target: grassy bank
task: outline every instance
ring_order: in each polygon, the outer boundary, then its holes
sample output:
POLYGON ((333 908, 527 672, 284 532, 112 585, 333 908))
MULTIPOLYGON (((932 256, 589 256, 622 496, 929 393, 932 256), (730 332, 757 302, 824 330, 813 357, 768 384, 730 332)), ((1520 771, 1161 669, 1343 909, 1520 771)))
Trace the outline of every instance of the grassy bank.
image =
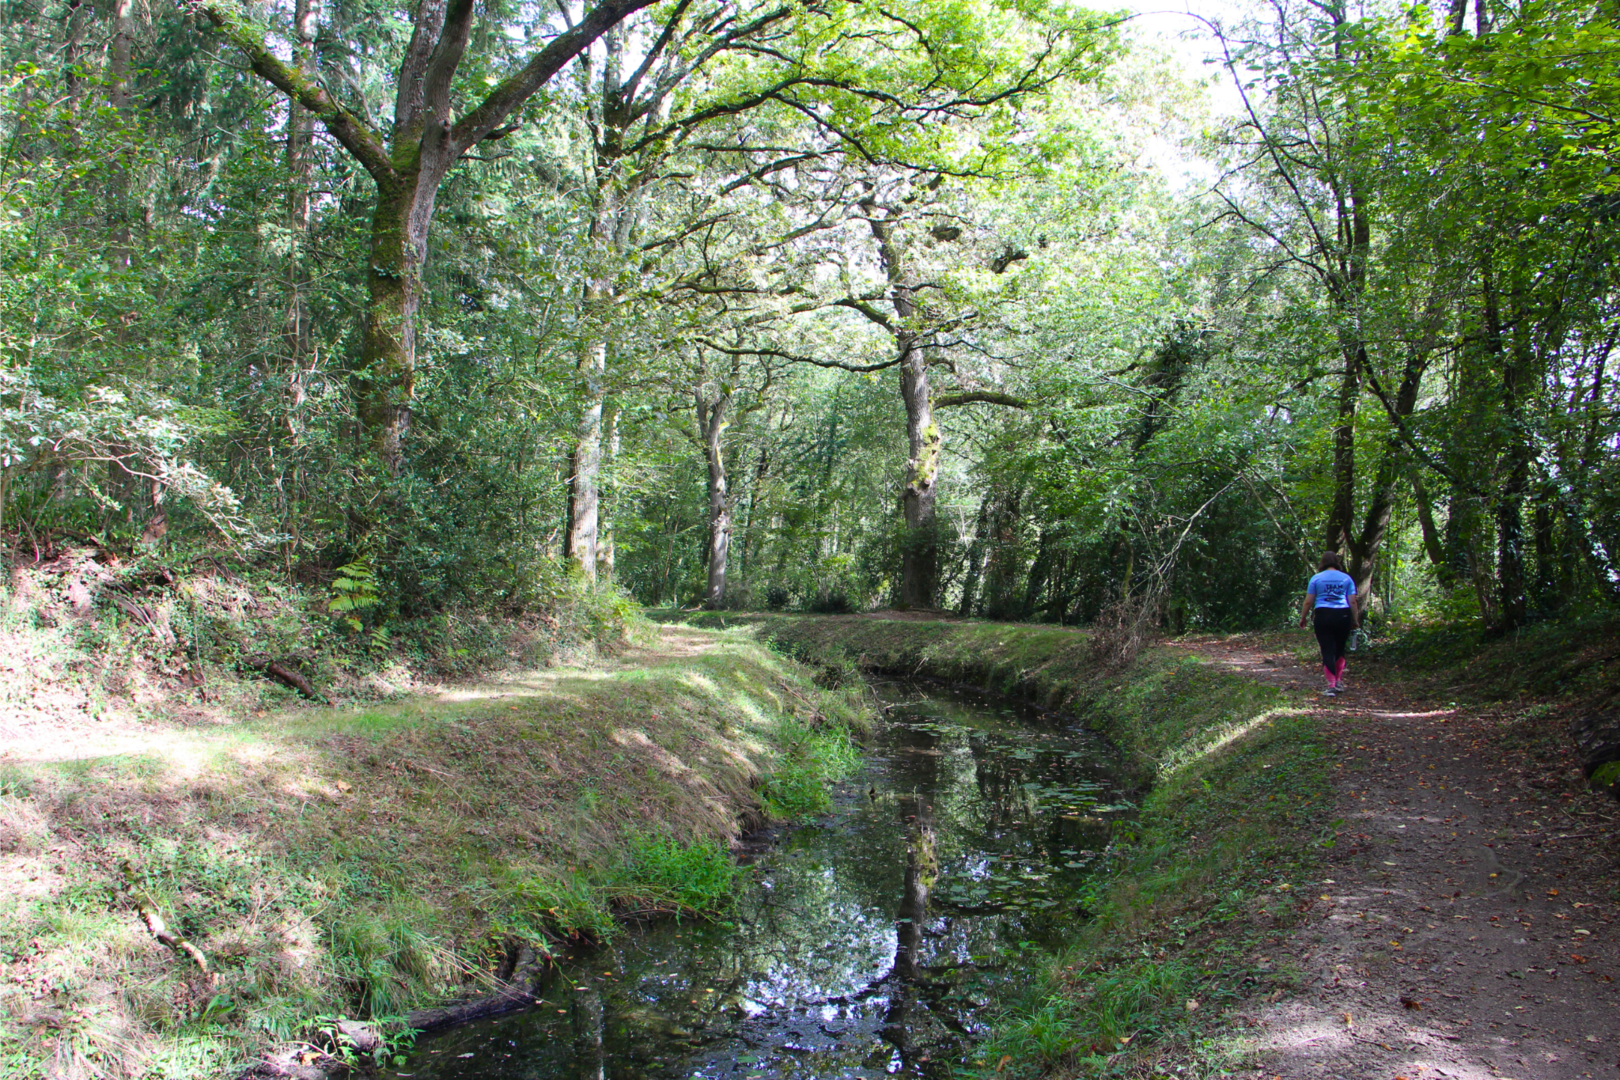
POLYGON ((1099 671, 1083 634, 1060 628, 965 622, 773 615, 700 618, 707 624, 743 622, 776 648, 833 671, 852 665, 970 683, 1081 716, 1125 751, 1146 787, 1138 819, 1120 829, 1110 862, 1066 949, 1033 978, 1025 998, 999 1018, 994 1037, 981 1048, 984 1069, 1002 1075, 1148 1075, 1180 1065, 1196 1074, 1228 1064, 1242 1054, 1242 1038, 1221 1020, 1225 1005, 1287 987, 1291 975, 1260 960, 1261 948, 1311 904, 1307 883, 1332 832, 1327 826, 1329 762, 1314 719, 1271 687, 1205 664, 1174 648, 1147 649, 1129 672, 1099 671))
POLYGON ((208 725, 148 724, 119 741, 77 731, 7 755, 0 778, 0 1076, 227 1076, 262 1045, 312 1036, 340 1014, 377 1019, 495 985, 515 964, 520 948, 574 933, 608 936, 622 912, 697 909, 723 902, 734 873, 723 843, 765 814, 792 815, 818 809, 823 779, 851 762, 847 728, 861 719, 858 697, 817 689, 804 670, 740 636, 670 630, 657 646, 591 669, 559 669, 361 708, 290 710, 208 725))

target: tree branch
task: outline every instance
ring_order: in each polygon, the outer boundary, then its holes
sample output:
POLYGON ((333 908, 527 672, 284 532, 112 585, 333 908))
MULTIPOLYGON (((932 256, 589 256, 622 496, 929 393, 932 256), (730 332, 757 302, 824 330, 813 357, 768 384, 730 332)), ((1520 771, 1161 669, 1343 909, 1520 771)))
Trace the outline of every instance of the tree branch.
POLYGON ((846 297, 833 301, 831 305, 843 307, 856 311, 877 325, 892 333, 896 332, 893 323, 880 312, 858 299, 846 297))
POLYGON ((727 355, 735 355, 778 358, 793 363, 801 363, 831 369, 836 369, 857 373, 871 373, 895 367, 901 362, 899 358, 870 365, 857 365, 767 348, 731 348, 705 338, 695 338, 695 342, 727 355))
POLYGON ((252 70, 315 115, 336 140, 356 158, 372 177, 380 183, 394 179, 396 174, 382 139, 364 121, 337 102, 326 90, 274 56, 258 33, 231 13, 216 5, 207 5, 202 10, 204 15, 248 60, 252 70))
POLYGON ((422 108, 424 121, 439 120, 446 123, 450 110, 449 94, 452 81, 463 56, 468 41, 474 7, 473 0, 451 0, 438 41, 434 49, 423 80, 422 108))
POLYGON ((937 409, 976 403, 999 405, 1013 408, 1026 410, 1033 407, 1029 401, 1009 394, 991 391, 969 391, 938 396, 933 401, 933 407, 937 409))
POLYGON ((555 38, 532 57, 522 69, 496 86, 480 104, 454 125, 450 140, 453 151, 459 155, 499 125, 564 66, 587 48, 607 30, 629 15, 651 5, 654 0, 604 0, 587 13, 580 22, 555 38))
POLYGON ((620 89, 626 103, 634 101, 641 82, 669 45, 692 0, 681 0, 667 19, 659 35, 647 52, 641 63, 620 89))

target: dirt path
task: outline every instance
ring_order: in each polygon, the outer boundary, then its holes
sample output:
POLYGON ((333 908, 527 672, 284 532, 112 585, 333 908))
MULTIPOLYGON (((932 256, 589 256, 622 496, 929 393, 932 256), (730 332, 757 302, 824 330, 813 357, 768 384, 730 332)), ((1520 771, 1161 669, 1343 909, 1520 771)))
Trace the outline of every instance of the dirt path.
POLYGON ((1620 807, 1576 785, 1573 758, 1557 744, 1536 755, 1501 748, 1504 715, 1415 698, 1394 673, 1352 663, 1347 695, 1323 699, 1318 669, 1250 642, 1216 640, 1185 645, 1206 658, 1297 694, 1321 715, 1335 754, 1337 840, 1322 881, 1311 884, 1304 920, 1253 959, 1259 966, 1298 972, 1296 996, 1246 1011, 1240 1019, 1254 1030, 1261 1068, 1248 1077, 1517 1080, 1620 1076, 1620 807))
MULTIPOLYGON (((154 752, 179 739, 184 741, 187 728, 229 725, 248 718, 249 712, 223 707, 172 706, 164 709, 162 719, 144 719, 134 710, 121 705, 98 710, 82 693, 45 685, 24 710, 0 711, 0 765, 75 760, 154 752)), ((448 702, 521 697, 552 690, 560 680, 588 670, 611 673, 696 657, 716 646, 713 636, 680 627, 660 626, 657 640, 617 652, 585 666, 574 665, 495 672, 462 682, 416 684, 410 693, 381 698, 339 699, 339 708, 394 703, 414 697, 448 702)), ((302 711, 309 706, 302 702, 286 706, 287 713, 302 711)), ((7 670, 0 656, 0 678, 7 670)), ((251 715, 263 717, 266 711, 258 710, 251 715)))

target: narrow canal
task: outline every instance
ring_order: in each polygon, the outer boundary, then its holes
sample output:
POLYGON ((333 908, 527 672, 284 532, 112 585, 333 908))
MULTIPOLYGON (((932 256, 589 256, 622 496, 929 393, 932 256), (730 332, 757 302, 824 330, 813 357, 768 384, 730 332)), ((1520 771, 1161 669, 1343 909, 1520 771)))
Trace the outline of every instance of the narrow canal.
POLYGON ((971 1058, 994 1004, 1017 994, 1047 952, 1077 925, 1086 882, 1108 842, 1111 821, 1132 810, 1117 788, 1111 756, 1099 739, 1074 724, 1051 722, 1013 704, 971 693, 892 682, 877 687, 886 707, 860 772, 838 788, 830 815, 781 831, 756 860, 745 895, 726 924, 666 921, 627 930, 608 946, 575 952, 551 980, 534 1008, 424 1038, 396 1076, 425 1080, 755 1080, 938 1075, 971 1058))

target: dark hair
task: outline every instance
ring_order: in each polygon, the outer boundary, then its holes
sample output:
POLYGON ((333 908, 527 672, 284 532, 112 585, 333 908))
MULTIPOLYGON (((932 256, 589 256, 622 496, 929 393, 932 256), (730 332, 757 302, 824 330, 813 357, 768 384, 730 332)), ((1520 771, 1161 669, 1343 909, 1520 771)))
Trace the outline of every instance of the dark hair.
POLYGON ((1319 572, 1331 569, 1338 570, 1343 572, 1343 567, 1342 560, 1338 552, 1332 551, 1327 551, 1323 555, 1318 568, 1319 572))

